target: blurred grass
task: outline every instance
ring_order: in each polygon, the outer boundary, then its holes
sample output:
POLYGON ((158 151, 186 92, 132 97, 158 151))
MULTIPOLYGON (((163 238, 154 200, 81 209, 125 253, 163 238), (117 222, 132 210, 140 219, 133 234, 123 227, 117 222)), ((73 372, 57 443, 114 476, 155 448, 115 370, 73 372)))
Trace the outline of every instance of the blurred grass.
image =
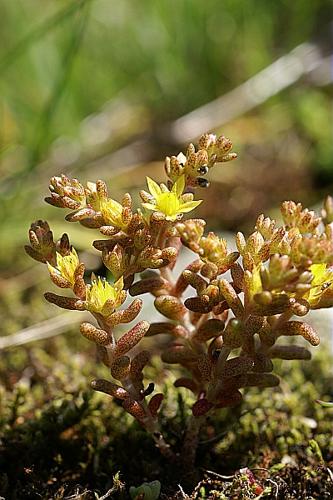
POLYGON ((120 2, 105 0, 44 2, 40 0, 27 0, 20 2, 5 0, 2 4, 2 42, 0 50, 0 68, 4 77, 2 84, 2 100, 8 123, 11 127, 1 149, 21 145, 26 148, 28 160, 38 143, 43 153, 55 138, 66 135, 77 136, 81 121, 120 93, 125 93, 128 99, 143 103, 150 111, 152 121, 157 122, 175 118, 224 93, 255 74, 273 61, 299 44, 319 34, 323 24, 331 16, 331 2, 298 0, 292 3, 281 0, 274 2, 251 0, 247 2, 210 0, 204 3, 199 0, 170 0, 135 2, 128 0, 120 2), (69 48, 77 36, 82 37, 80 50, 75 49, 69 59, 74 62, 70 77, 63 82, 69 48), (89 16, 82 27, 77 26, 83 21, 87 4, 91 4, 89 16), (49 131, 40 139, 42 123, 49 131))
MULTIPOLYGON (((101 110, 110 101, 116 110, 124 104, 134 112, 127 126, 131 135, 146 131, 184 114, 232 89, 299 44, 314 38, 329 36, 328 22, 331 16, 331 0, 266 2, 261 0, 240 1, 198 0, 147 0, 143 2, 103 0, 91 0, 46 2, 41 0, 4 1, 0 4, 1 20, 0 71, 1 75, 0 170, 3 180, 0 190, 4 244, 7 249, 16 246, 9 240, 12 232, 14 242, 21 243, 22 229, 37 212, 31 200, 39 196, 41 184, 46 187, 46 177, 55 173, 45 168, 60 144, 69 144, 65 154, 74 156, 85 150, 87 143, 91 146, 88 157, 94 156, 109 124, 101 110), (130 121, 137 124, 131 131, 130 121)), ((330 88, 311 88, 303 82, 271 99, 254 114, 258 117, 258 127, 253 135, 260 137, 262 130, 260 123, 271 109, 275 109, 282 119, 285 133, 289 138, 291 131, 301 140, 304 153, 298 160, 305 163, 306 174, 318 180, 320 186, 333 180, 330 124, 331 120, 330 106, 331 92, 330 88)), ((117 140, 116 123, 111 130, 104 152, 126 142, 126 134, 117 140)), ((248 143, 246 125, 236 132, 236 146, 248 143)), ((275 140, 273 126, 266 144, 275 140)), ((154 159, 161 159, 164 155, 157 152, 154 159)), ((121 109, 116 121, 121 122, 121 109)), ((235 130, 231 123, 226 129, 235 130)))
MULTIPOLYGON (((150 164, 141 164, 129 171, 121 167, 135 165, 135 155, 122 150, 112 160, 109 155, 145 132, 153 134, 156 128, 231 90, 298 45, 311 40, 329 40, 332 0, 277 0, 271 3, 264 0, 144 0, 140 2, 108 0, 2 0, 0 7, 0 173, 2 180, 0 187, 0 312, 3 334, 9 334, 57 314, 55 308, 41 300, 46 287, 46 270, 25 258, 22 248, 31 219, 48 218, 57 238, 66 229, 77 249, 83 250, 95 236, 92 231, 62 223, 63 212, 42 204, 49 177, 64 171, 86 180, 95 180, 103 171, 116 197, 122 190, 140 187, 148 170, 161 180, 162 159, 168 146, 170 155, 176 153, 162 136, 147 155, 150 164)), ((96 363, 92 347, 72 330, 66 335, 2 353, 0 367, 1 448, 0 461, 0 491, 8 491, 8 483, 18 489, 17 498, 35 498, 38 488, 58 498, 74 493, 77 484, 104 491, 113 484, 111 475, 121 468, 128 486, 138 482, 141 473, 150 479, 162 477, 166 488, 171 477, 154 453, 151 442, 109 399, 85 391, 89 380, 105 372, 96 363), (45 456, 41 452, 50 434, 53 441, 45 456)), ((207 200, 205 215, 211 227, 235 229, 249 227, 260 210, 272 211, 285 196, 315 204, 333 185, 331 126, 332 87, 303 80, 218 131, 230 135, 241 158, 235 163, 215 170, 211 190, 199 195, 207 200)), ((317 438, 327 461, 333 459, 331 436, 332 414, 312 403, 318 397, 332 398, 332 381, 328 374, 332 357, 326 348, 313 363, 279 367, 289 380, 273 396, 251 393, 237 434, 230 428, 216 447, 202 446, 199 455, 200 464, 225 470, 226 466, 238 468, 241 463, 264 466, 265 459, 277 464, 286 453, 299 461, 305 460, 302 439, 317 438), (307 426, 305 416, 318 422, 316 431, 307 426)), ((164 411, 171 416, 170 439, 179 444, 185 415, 176 414, 176 397, 180 401, 188 395, 177 396, 168 381, 169 402, 164 411)), ((224 432, 231 414, 222 416, 215 432, 224 432)), ((162 371, 155 365, 150 375, 159 377, 162 389, 162 371)))
MULTIPOLYGON (((233 1, 168 0, 135 2, 128 0, 60 0, 53 2, 38 0, 2 1, 0 7, 1 42, 0 47, 0 174, 2 178, 0 197, 2 245, 0 267, 6 267, 14 250, 24 243, 30 220, 43 217, 60 218, 61 214, 40 206, 47 189, 47 179, 63 170, 69 174, 76 161, 75 176, 84 168, 83 180, 96 178, 104 157, 106 175, 117 188, 114 161, 120 166, 128 160, 121 153, 109 166, 107 155, 141 133, 150 131, 231 90, 301 43, 314 40, 330 41, 331 0, 266 2, 261 0, 233 1), (97 167, 94 158, 102 158, 97 167)), ((249 173, 249 178, 254 180, 260 164, 272 191, 265 201, 248 180, 233 167, 214 176, 217 188, 214 199, 227 199, 217 210, 208 209, 205 215, 224 214, 214 225, 233 229, 250 225, 258 211, 266 210, 281 201, 281 192, 273 188, 281 177, 281 186, 301 184, 296 196, 306 203, 316 203, 333 182, 331 130, 331 111, 332 87, 313 86, 301 80, 297 85, 272 98, 258 109, 225 126, 222 132, 230 134, 240 155, 239 169, 249 173), (284 164, 288 164, 289 180, 285 178, 284 164), (248 203, 240 207, 236 199, 240 198, 248 203), (273 168, 277 175, 272 179, 273 168)), ((156 137, 156 147, 147 156, 152 160, 161 160, 166 152, 176 153, 172 146, 168 149, 162 138, 156 137)), ((136 186, 143 182, 143 175, 134 173, 126 179, 137 178, 136 186)))

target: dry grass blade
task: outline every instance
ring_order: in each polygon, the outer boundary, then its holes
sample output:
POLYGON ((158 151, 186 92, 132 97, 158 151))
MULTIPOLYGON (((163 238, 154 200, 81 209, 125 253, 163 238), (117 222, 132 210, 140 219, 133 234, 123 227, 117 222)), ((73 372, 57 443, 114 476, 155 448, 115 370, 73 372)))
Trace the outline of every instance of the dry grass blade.
POLYGON ((46 339, 60 334, 66 331, 67 328, 71 326, 79 323, 87 319, 88 315, 86 313, 75 315, 71 313, 63 313, 47 320, 24 329, 16 333, 0 338, 0 349, 4 349, 12 347, 15 347, 26 344, 30 342, 46 339))

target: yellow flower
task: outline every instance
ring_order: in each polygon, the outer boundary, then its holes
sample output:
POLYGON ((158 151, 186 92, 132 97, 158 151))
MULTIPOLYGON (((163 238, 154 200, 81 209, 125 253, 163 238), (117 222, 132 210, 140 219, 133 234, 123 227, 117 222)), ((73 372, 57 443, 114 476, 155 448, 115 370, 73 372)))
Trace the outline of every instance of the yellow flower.
POLYGON ((103 217, 107 224, 109 224, 118 228, 125 229, 128 224, 124 221, 122 216, 123 210, 123 206, 115 200, 109 199, 104 199, 100 201, 100 209, 103 217))
POLYGON ((333 282, 333 271, 326 266, 328 265, 321 263, 323 264, 313 264, 310 268, 311 273, 313 274, 313 278, 311 282, 311 289, 306 299, 311 306, 315 306, 320 300, 322 295, 328 288, 332 286, 333 282))
POLYGON ((58 276, 63 278, 72 286, 74 286, 75 280, 75 272, 79 264, 79 259, 76 251, 73 247, 69 255, 63 256, 57 252, 56 257, 57 266, 54 267, 48 263, 47 264, 51 277, 56 277, 58 276))
POLYGON ((147 176, 147 184, 150 192, 153 199, 148 202, 141 204, 147 209, 163 213, 168 221, 173 221, 177 219, 177 216, 183 213, 189 212, 196 208, 203 200, 196 201, 192 201, 193 196, 190 194, 182 194, 185 187, 185 177, 183 174, 175 183, 170 191, 165 185, 161 184, 160 186, 154 181, 147 176))
POLYGON ((123 290, 123 277, 122 277, 112 285, 107 281, 98 277, 97 279, 92 281, 91 285, 87 286, 86 306, 89 311, 101 314, 104 316, 108 316, 111 314, 123 303, 126 298, 126 291, 123 290))

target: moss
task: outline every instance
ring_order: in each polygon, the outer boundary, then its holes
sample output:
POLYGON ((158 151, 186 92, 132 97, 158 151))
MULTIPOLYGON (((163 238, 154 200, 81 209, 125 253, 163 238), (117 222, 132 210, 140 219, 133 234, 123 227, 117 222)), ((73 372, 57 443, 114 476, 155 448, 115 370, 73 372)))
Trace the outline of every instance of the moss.
MULTIPOLYGON (((87 379, 106 369, 97 366, 89 350, 79 357, 75 354, 76 337, 69 333, 68 337, 56 338, 31 347, 7 351, 1 362, 2 373, 7 373, 5 386, 1 388, 0 492, 7 498, 64 498, 72 494, 79 498, 95 498, 113 487, 113 477, 118 471, 127 488, 158 479, 161 483, 163 498, 173 498, 180 484, 189 492, 200 482, 192 498, 242 498, 237 491, 248 491, 237 475, 232 481, 222 480, 204 471, 213 471, 217 474, 234 475, 237 470, 246 467, 250 468, 265 491, 273 491, 275 482, 279 487, 279 498, 299 498, 305 491, 314 498, 328 498, 327 466, 333 461, 333 443, 332 438, 333 412, 318 405, 315 399, 332 399, 333 379, 329 376, 331 360, 330 352, 322 349, 311 363, 301 362, 281 363, 277 371, 284 381, 280 388, 261 390, 250 389, 242 406, 231 411, 223 410, 208 425, 202 433, 197 462, 197 478, 181 476, 175 465, 165 463, 154 446, 150 437, 116 403, 106 396, 93 393, 87 387, 87 379), (317 444, 315 451, 311 444, 313 438, 317 444), (29 368, 24 368, 29 359, 29 368)), ((163 426, 169 440, 179 449, 187 413, 187 405, 183 402, 190 397, 185 389, 176 390, 170 381, 163 389, 167 394, 167 402, 164 407, 165 420, 163 426)), ((150 369, 163 384, 159 364, 156 360, 150 369)), ((129 494, 113 492, 115 498, 129 494)))

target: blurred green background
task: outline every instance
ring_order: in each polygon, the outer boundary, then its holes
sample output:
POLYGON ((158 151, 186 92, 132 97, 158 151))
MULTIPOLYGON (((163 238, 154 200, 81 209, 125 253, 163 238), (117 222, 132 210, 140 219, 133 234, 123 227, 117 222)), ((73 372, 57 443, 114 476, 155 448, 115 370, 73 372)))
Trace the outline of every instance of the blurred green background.
MULTIPOLYGON (((1 162, 1 223, 2 245, 0 267, 7 267, 13 252, 25 242, 27 226, 32 219, 47 217, 59 225, 62 215, 59 211, 43 207, 41 200, 46 193, 48 177, 64 172, 84 180, 102 177, 113 184, 114 191, 141 186, 148 172, 162 178, 162 160, 166 154, 177 154, 184 145, 184 134, 174 134, 174 120, 228 93, 298 47, 309 46, 311 60, 291 60, 291 68, 278 67, 273 78, 262 77, 260 90, 264 97, 248 108, 240 103, 237 115, 226 121, 222 107, 212 121, 214 131, 230 136, 239 155, 238 162, 219 169, 213 174, 214 184, 202 215, 210 218, 212 227, 223 229, 249 228, 260 211, 269 212, 287 197, 311 204, 316 203, 331 187, 333 180, 332 155, 332 94, 330 60, 330 20, 332 16, 332 0, 277 0, 273 2, 262 0, 158 0, 131 1, 95 0, 2 0, 0 8, 2 22, 0 53, 1 90, 0 154, 1 162), (283 85, 295 68, 301 73, 291 85, 283 85), (275 92, 276 79, 282 80, 282 90, 275 92)), ((199 124, 193 115, 194 128, 199 124)), ((208 198, 206 191, 199 196, 208 198)))
POLYGON ((208 227, 219 230, 249 230, 260 211, 275 216, 279 205, 285 199, 294 199, 310 206, 317 205, 333 185, 332 144, 332 99, 331 0, 296 1, 236 0, 145 0, 140 2, 104 0, 4 0, 0 3, 1 23, 0 66, 1 79, 0 164, 1 245, 0 250, 0 289, 5 320, 5 334, 32 323, 30 311, 33 307, 35 320, 54 314, 53 306, 32 306, 36 283, 45 291, 46 270, 29 259, 23 250, 30 221, 46 217, 58 238, 65 230, 79 251, 85 251, 97 234, 74 224, 64 223, 64 212, 44 204, 49 178, 62 172, 77 177, 83 182, 103 178, 109 183, 112 196, 116 198, 126 189, 134 193, 144 185, 147 174, 159 180, 163 179, 163 160, 166 154, 176 154, 204 131, 223 133, 232 139, 239 158, 234 162, 216 167, 210 174, 213 181, 209 190, 199 189, 199 197, 206 201, 197 213, 208 220, 208 227))

